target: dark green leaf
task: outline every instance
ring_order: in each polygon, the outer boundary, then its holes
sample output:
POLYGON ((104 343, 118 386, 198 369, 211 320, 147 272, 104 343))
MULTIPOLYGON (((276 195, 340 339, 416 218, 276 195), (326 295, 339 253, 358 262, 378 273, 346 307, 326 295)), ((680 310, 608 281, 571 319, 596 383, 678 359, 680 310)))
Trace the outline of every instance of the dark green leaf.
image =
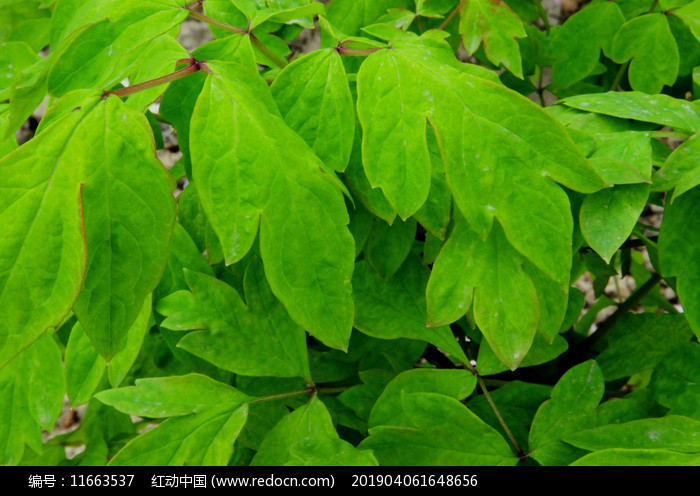
POLYGON ((397 273, 389 281, 385 281, 365 260, 356 264, 353 280, 355 305, 356 310, 355 315, 354 326, 364 333, 377 338, 386 339, 406 338, 430 342, 461 361, 465 361, 466 357, 447 326, 435 327, 427 327, 424 291, 429 275, 429 270, 421 264, 417 257, 411 256, 397 273))
POLYGON ((551 399, 542 404, 535 415, 529 435, 530 455, 542 465, 557 465, 570 463, 574 459, 567 459, 571 454, 562 443, 561 439, 575 432, 596 426, 597 418, 596 409, 604 394, 604 381, 601 371, 595 361, 590 360, 572 368, 563 375, 552 391, 551 399))
POLYGON ((383 425, 401 427, 412 425, 402 406, 402 393, 436 393, 459 401, 463 400, 473 392, 476 386, 476 379, 470 372, 463 370, 414 369, 401 373, 387 384, 371 411, 367 424, 371 427, 383 425))
POLYGON ((581 458, 572 464, 578 466, 651 466, 655 467, 662 466, 697 466, 700 462, 700 455, 696 454, 687 454, 663 450, 648 450, 640 449, 636 450, 614 449, 610 449, 592 453, 581 458))
POLYGON ((390 225, 379 219, 375 219, 369 234, 365 250, 366 259, 383 278, 388 279, 394 275, 408 257, 416 235, 417 224, 415 219, 411 218, 404 222, 397 220, 390 225))
POLYGON ((682 315, 664 314, 624 314, 617 320, 607 336, 608 344, 597 360, 607 381, 611 381, 626 377, 649 368, 657 366, 668 354, 674 348, 690 340, 693 334, 686 320, 682 315))
POLYGON ((131 441, 108 463, 112 466, 158 466, 181 465, 226 465, 233 454, 234 443, 246 421, 248 412, 248 405, 234 406, 230 404, 214 405, 199 412, 195 415, 167 419, 157 427, 142 434, 131 441))
POLYGON ((700 420, 700 346, 696 343, 687 343, 677 348, 666 356, 662 362, 658 365, 651 379, 650 387, 654 394, 654 399, 660 404, 671 409, 671 414, 685 415, 700 420))
POLYGON ((663 222, 659 236, 659 260, 661 271, 665 277, 676 276, 677 280, 676 289, 684 309, 685 315, 696 335, 700 337, 700 187, 695 187, 673 201, 666 204, 663 222))
POLYGON ((401 393, 401 405, 409 425, 404 427, 382 426, 370 428, 370 437, 360 444, 360 448, 373 450, 382 465, 514 465, 519 462, 503 437, 473 414, 468 408, 455 399, 435 393, 401 393))
POLYGON ((637 420, 620 424, 612 424, 578 432, 564 437, 565 441, 577 447, 591 451, 596 451, 608 449, 659 449, 687 453, 700 453, 700 421, 691 419, 686 417, 670 415, 662 418, 653 418, 637 420))
POLYGON ((316 457, 322 453, 327 460, 321 462, 321 458, 311 459, 320 464, 349 464, 376 465, 376 461, 369 451, 364 453, 354 448, 348 442, 341 440, 333 425, 330 415, 322 401, 315 394, 309 403, 299 408, 281 420, 266 436, 251 463, 252 466, 267 466, 298 465, 308 463, 308 454, 310 450, 316 457), (318 452, 314 447, 320 448, 318 452))

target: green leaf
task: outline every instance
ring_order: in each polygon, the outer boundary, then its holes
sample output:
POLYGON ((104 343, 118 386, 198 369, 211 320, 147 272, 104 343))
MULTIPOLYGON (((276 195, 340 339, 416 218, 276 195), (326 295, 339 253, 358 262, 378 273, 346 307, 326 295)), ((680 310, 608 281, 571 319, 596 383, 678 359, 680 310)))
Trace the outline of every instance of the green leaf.
POLYGON ((625 21, 624 17, 618 5, 612 2, 598 2, 590 4, 567 19, 561 27, 552 33, 552 37, 547 48, 549 56, 555 60, 552 66, 552 80, 557 87, 566 88, 592 74, 599 62, 601 49, 609 55, 613 37, 625 21))
POLYGON ((673 15, 681 19, 690 29, 696 39, 700 40, 700 1, 696 0, 673 11, 673 15))
POLYGON ((434 393, 446 396, 459 401, 463 400, 473 392, 476 386, 476 378, 470 372, 463 370, 417 369, 413 369, 401 373, 388 383, 372 408, 368 421, 368 427, 387 425, 400 427, 412 425, 402 406, 402 393, 434 393))
POLYGON ((597 418, 596 410, 604 392, 604 380, 599 367, 595 361, 590 360, 572 368, 563 375, 552 391, 551 399, 542 404, 536 414, 532 424, 529 437, 530 453, 533 458, 543 465, 556 465, 567 464, 574 460, 566 460, 570 454, 562 444, 562 438, 575 432, 596 426, 597 418))
POLYGON ((110 466, 162 466, 185 465, 226 465, 233 454, 234 443, 246 422, 248 411, 248 405, 235 406, 229 404, 208 407, 194 415, 167 419, 157 427, 144 433, 130 441, 109 463, 110 466))
POLYGON ((21 72, 31 67, 31 66, 40 59, 26 42, 12 42, 0 43, 0 95, 6 95, 21 72))
POLYGON ((517 252, 505 237, 498 223, 486 240, 481 240, 476 233, 462 223, 457 225, 436 260, 427 291, 431 322, 442 316, 443 322, 460 317, 468 308, 473 294, 475 320, 495 354, 511 369, 516 369, 529 350, 538 328, 548 340, 554 339, 561 326, 567 307, 567 294, 563 287, 550 279, 529 263, 517 252), (538 293, 547 296, 540 299, 538 293))
POLYGON ((348 215, 336 180, 298 135, 289 129, 279 116, 263 79, 257 74, 238 64, 211 63, 207 64, 212 71, 194 109, 192 131, 193 179, 205 212, 222 243, 227 263, 238 261, 248 252, 256 235, 258 220, 262 216, 260 245, 266 275, 274 294, 283 302, 293 319, 326 344, 341 349, 346 348, 351 329, 352 305, 350 281, 354 256, 353 238, 347 229, 348 215), (230 142, 238 142, 232 149, 230 142))
POLYGON ((40 51, 48 42, 48 31, 51 14, 49 9, 41 8, 39 1, 31 0, 5 0, 0 11, 0 42, 11 41, 18 41, 30 44, 35 54, 40 51))
POLYGON ((700 187, 695 187, 665 206, 664 217, 659 236, 659 260, 661 271, 665 277, 676 276, 677 280, 676 289, 684 309, 685 315, 696 335, 700 337, 700 187))
MULTIPOLYGON (((298 23, 301 18, 309 16, 325 14, 325 7, 321 2, 315 2, 290 8, 276 9, 271 8, 258 10, 250 21, 249 29, 254 29, 265 22, 286 23, 293 21, 298 23)), ((313 27, 313 23, 311 26, 304 26, 308 28, 313 27)))
POLYGON ((624 314, 615 323, 607 335, 607 346, 596 359, 607 381, 611 381, 623 378, 656 366, 665 360, 671 350, 689 341, 693 334, 686 320, 683 315, 665 314, 637 314, 624 314))
POLYGON ((53 61, 48 74, 48 90, 51 95, 60 96, 74 89, 101 87, 120 80, 124 76, 123 72, 130 64, 133 51, 178 25, 187 17, 187 11, 181 8, 174 2, 152 1, 120 3, 101 12, 103 16, 108 15, 73 34, 68 41, 62 43, 52 57, 53 61))
POLYGON ((447 61, 454 56, 445 41, 425 38, 397 41, 391 50, 380 50, 366 59, 358 75, 358 112, 363 128, 363 159, 366 172, 373 186, 382 187, 386 197, 404 218, 425 202, 430 187, 430 173, 425 133, 425 119, 429 118, 436 131, 445 163, 446 177, 456 203, 474 230, 483 238, 489 234, 494 216, 501 221, 510 242, 539 268, 559 282, 569 278, 570 245, 567 241, 571 215, 566 194, 548 179, 550 177, 573 189, 592 193, 605 185, 592 167, 579 153, 562 127, 533 102, 499 85, 460 70, 461 64, 447 61), (393 105, 374 116, 375 109, 386 103, 379 101, 386 92, 393 105), (377 182, 372 172, 380 169, 385 178, 377 182), (399 208, 399 201, 405 202, 404 208, 399 208), (383 147, 388 155, 382 159, 383 147))
POLYGON ((618 30, 613 40, 610 55, 614 61, 621 64, 631 60, 628 76, 632 89, 651 94, 660 93, 665 85, 671 86, 675 82, 679 68, 679 57, 678 48, 665 15, 661 13, 650 13, 629 20, 618 30))
POLYGON ((306 336, 303 329, 293 322, 282 305, 273 295, 265 279, 262 264, 255 257, 246 268, 244 283, 247 307, 232 287, 210 276, 186 270, 184 275, 192 292, 182 291, 173 294, 158 303, 157 310, 168 317, 160 324, 169 330, 197 330, 188 334, 178 342, 179 347, 214 364, 218 367, 243 375, 310 378, 309 365, 306 350, 306 336))
POLYGON ((90 399, 102 380, 106 364, 103 358, 98 354, 89 338, 84 332, 79 322, 72 327, 65 354, 66 372, 66 387, 71 406, 75 407, 87 403, 90 399))
POLYGON ((17 465, 22 458, 25 448, 25 444, 31 447, 37 453, 42 451, 42 429, 52 431, 62 407, 64 392, 64 382, 60 350, 51 336, 45 334, 13 359, 8 366, 0 371, 0 462, 4 465, 17 465))
POLYGON ((677 348, 666 356, 655 370, 650 383, 650 387, 654 394, 654 399, 660 404, 671 409, 670 413, 688 416, 700 420, 700 346, 696 343, 687 343, 677 348))
POLYGON ((662 466, 697 466, 700 462, 700 455, 696 454, 687 454, 663 450, 651 450, 640 449, 636 450, 614 449, 610 449, 592 453, 581 458, 571 464, 577 466, 651 466, 655 467, 662 466))
POLYGON ((333 425, 330 414, 321 400, 315 394, 310 401, 282 419, 266 436, 252 461, 250 466, 267 466, 300 465, 309 463, 305 455, 311 450, 318 456, 316 462, 324 465, 329 464, 348 464, 377 465, 376 460, 368 453, 362 453, 346 441, 341 440, 333 425), (319 452, 312 448, 315 446, 323 450, 319 452), (324 456, 324 462, 320 457, 321 452, 324 456))
POLYGON ((174 417, 215 410, 222 406, 227 406, 230 411, 253 399, 232 387, 203 375, 194 373, 188 375, 146 379, 137 379, 135 386, 106 390, 94 395, 102 402, 128 414, 152 418, 174 417))
MULTIPOLYGON (((176 223, 173 231, 166 269, 158 285, 154 291, 154 301, 157 301, 179 290, 188 289, 182 269, 186 269, 208 275, 213 276, 213 270, 186 230, 182 226, 180 223, 176 223)), ((178 214, 182 218, 182 209, 180 207, 178 214)), ((182 201, 178 204, 182 208, 182 201)))
POLYGON ((345 72, 340 56, 334 48, 314 51, 296 60, 282 70, 276 78, 270 88, 282 115, 289 127, 299 134, 320 158, 331 168, 340 171, 344 170, 348 164, 355 134, 355 118, 352 99, 345 72))
POLYGON ((221 242, 227 264, 238 262, 249 250, 257 234, 260 215, 269 193, 270 184, 275 174, 274 163, 268 153, 262 154, 260 150, 269 148, 265 141, 274 135, 274 129, 265 129, 260 122, 268 112, 256 101, 253 90, 265 94, 268 88, 262 88, 263 81, 248 69, 241 67, 235 73, 229 70, 225 74, 235 77, 231 81, 226 77, 209 75, 199 96, 191 118, 190 145, 191 149, 193 178, 200 200, 210 222, 221 242), (234 142, 239 144, 233 148, 229 145, 234 142))
POLYGON ((675 188, 672 199, 674 199, 699 185, 700 185, 700 167, 697 162, 697 157, 700 152, 700 135, 696 134, 675 149, 668 157, 661 168, 654 174, 653 181, 653 189, 656 191, 665 191, 675 188))
POLYGON ((632 119, 647 122, 651 122, 672 127, 679 130, 688 130, 694 132, 700 132, 700 107, 695 103, 665 95, 649 95, 636 91, 631 92, 612 92, 588 95, 581 95, 567 98, 561 101, 564 105, 589 112, 593 112, 618 117, 624 119, 632 119))
POLYGON ((405 338, 430 342, 461 361, 466 361, 467 359, 448 326, 427 327, 424 291, 429 275, 429 270, 421 264, 418 257, 410 256, 402 267, 390 280, 386 281, 365 261, 361 261, 356 264, 353 279, 355 310, 354 326, 365 334, 382 339, 390 339, 405 338))
POLYGON ((358 375, 362 381, 361 385, 353 386, 341 393, 338 398, 343 404, 351 409, 361 419, 365 421, 369 419, 370 413, 375 404, 387 385, 395 376, 392 372, 374 369, 360 371, 358 375))
POLYGON ((102 381, 105 368, 107 368, 109 381, 113 387, 118 386, 123 380, 136 360, 140 350, 150 323, 152 301, 150 296, 145 299, 141 310, 136 320, 129 330, 121 348, 109 363, 101 357, 79 323, 74 325, 69 338, 64 359, 66 370, 66 379, 67 393, 73 407, 87 403, 102 381))
POLYGON ((0 104, 0 157, 3 157, 12 151, 17 148, 17 141, 14 135, 3 138, 9 126, 9 104, 0 104))
POLYGON ((516 38, 522 38, 527 36, 521 20, 506 4, 498 0, 467 0, 462 8, 459 30, 467 52, 473 55, 482 43, 488 59, 496 65, 502 65, 519 78, 523 78, 520 50, 516 38))
POLYGON ((265 208, 261 225, 260 245, 266 276, 274 293, 282 302, 293 319, 329 347, 346 350, 350 337, 354 312, 351 283, 355 251, 353 238, 346 226, 349 220, 341 194, 332 182, 315 169, 303 176, 288 179, 278 176, 270 192, 271 197, 265 208))
POLYGON ((0 188, 0 252, 0 307, 5 310, 0 323, 0 367, 6 365, 12 358, 37 339, 48 328, 57 326, 71 309, 82 284, 87 256, 81 199, 81 188, 74 164, 75 157, 82 156, 84 143, 76 129, 89 107, 66 116, 42 133, 0 160, 0 172, 3 178, 0 188))
POLYGON ((383 278, 388 279, 394 275, 408 257, 416 236, 417 222, 412 217, 404 222, 397 220, 390 225, 378 219, 374 220, 370 231, 365 249, 365 255, 368 262, 383 278))
POLYGON ((310 440, 303 440, 293 445, 290 449, 290 458, 284 465, 301 466, 377 466, 379 464, 371 451, 357 449, 349 443, 341 439, 324 439, 318 440, 312 439, 310 440))
POLYGON ((632 232, 647 202, 650 186, 646 184, 633 184, 629 185, 620 185, 600 191, 585 197, 580 212, 580 226, 584 237, 590 246, 608 263, 620 247, 632 232))
POLYGON ((444 170, 444 166, 435 134, 429 129, 428 136, 428 145, 431 161, 431 181, 430 190, 426 201, 419 210, 415 213, 414 217, 425 229, 441 240, 444 240, 450 222, 452 203, 452 194, 446 180, 444 170))
POLYGON ((362 157, 365 172, 373 188, 380 188, 391 205, 402 218, 406 219, 416 212, 425 202, 429 194, 431 169, 429 152, 426 139, 426 114, 421 103, 426 90, 404 77, 405 68, 399 67, 402 61, 396 57, 394 50, 382 50, 365 59, 358 75, 358 115, 363 128, 362 157))
POLYGON ((384 14, 391 8, 404 8, 411 9, 415 6, 413 0, 335 0, 328 5, 327 14, 328 19, 333 26, 336 26, 349 35, 359 35, 361 28, 371 24, 384 14))
POLYGON ((656 449, 687 453, 700 453, 700 421, 680 416, 671 415, 666 417, 642 419, 620 424, 612 424, 578 432, 564 437, 565 441, 578 447, 590 451, 596 451, 608 449, 656 449))
POLYGON ((348 165, 344 172, 344 179, 355 200, 359 200, 371 213, 391 224, 396 217, 396 211, 388 202, 379 188, 373 189, 364 171, 362 160, 362 135, 361 126, 356 125, 355 130, 355 137, 351 154, 348 165))
POLYGON ((74 306, 74 311, 99 353, 108 360, 121 348, 124 338, 141 310, 144 299, 151 293, 158 283, 165 265, 175 217, 175 205, 172 193, 174 184, 160 161, 155 157, 152 133, 144 116, 128 107, 113 95, 97 106, 84 117, 74 137, 75 145, 81 147, 81 151, 71 157, 70 166, 81 173, 83 180, 82 196, 88 251, 88 267, 81 293, 74 306))
MULTIPOLYGON (((525 367, 539 365, 550 361, 565 352, 568 348, 567 340, 560 336, 556 336, 551 344, 546 341, 541 335, 537 334, 534 339, 532 345, 523 359, 520 363, 518 367, 525 367)), ((508 366, 503 363, 494 353, 487 341, 480 344, 477 362, 477 369, 481 375, 492 375, 509 370, 508 366)))
POLYGON ((519 462, 503 437, 473 414, 468 408, 455 399, 436 393, 405 393, 401 393, 401 405, 411 425, 405 427, 381 426, 370 428, 370 436, 360 444, 360 448, 373 450, 381 465, 432 465, 437 466, 460 465, 515 465, 519 462))

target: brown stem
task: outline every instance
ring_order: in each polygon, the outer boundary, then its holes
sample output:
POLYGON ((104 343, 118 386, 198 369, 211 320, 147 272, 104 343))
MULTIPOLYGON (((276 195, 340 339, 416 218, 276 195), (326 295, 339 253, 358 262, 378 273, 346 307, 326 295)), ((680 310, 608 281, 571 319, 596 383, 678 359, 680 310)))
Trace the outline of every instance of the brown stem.
POLYGON ((251 32, 249 34, 252 44, 257 48, 274 63, 279 67, 282 68, 286 67, 289 63, 288 61, 275 55, 271 50, 267 47, 251 32))
POLYGON ((335 49, 340 55, 353 56, 366 56, 371 54, 380 50, 386 49, 386 47, 382 47, 362 49, 354 49, 345 47, 341 44, 335 49))
POLYGON ((157 86, 171 82, 185 77, 193 73, 198 72, 201 68, 199 62, 193 59, 189 60, 190 65, 173 73, 157 78, 133 85, 126 87, 113 90, 103 91, 103 99, 110 95, 114 95, 119 97, 123 97, 135 93, 157 86))
POLYGON ((438 28, 438 30, 443 30, 451 21, 455 16, 456 14, 460 12, 463 6, 464 0, 460 0, 459 4, 455 7, 455 8, 441 24, 438 28))
POLYGON ((194 10, 188 7, 188 15, 193 18, 202 21, 206 23, 237 34, 245 34, 249 32, 244 29, 236 27, 209 17, 194 10))

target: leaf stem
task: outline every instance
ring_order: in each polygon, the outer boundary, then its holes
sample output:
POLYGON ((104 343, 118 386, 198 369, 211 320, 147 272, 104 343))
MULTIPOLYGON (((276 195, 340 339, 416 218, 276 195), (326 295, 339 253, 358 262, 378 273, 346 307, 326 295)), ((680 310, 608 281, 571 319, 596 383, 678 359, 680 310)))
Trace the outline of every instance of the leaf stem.
POLYGON ((485 382, 478 372, 475 366, 468 362, 463 362, 463 365, 476 377, 479 387, 495 415, 513 447, 518 458, 526 457, 524 452, 515 438, 489 392, 485 382))
POLYGON ((267 57, 280 68, 286 67, 289 63, 288 61, 275 55, 271 50, 267 47, 250 31, 249 34, 252 44, 262 53, 267 57))
POLYGON ((617 91, 620 82, 631 61, 627 61, 621 66, 620 67, 610 87, 610 91, 617 91))
POLYGON ((334 393, 339 393, 347 390, 350 387, 317 387, 313 386, 302 390, 276 394, 259 398, 250 402, 252 404, 266 402, 308 394, 323 393, 329 394, 334 393))
POLYGON ((340 55, 353 56, 366 56, 381 50, 387 49, 387 47, 382 47, 362 49, 358 49, 348 48, 342 45, 342 43, 335 49, 340 55))
POLYGON ((651 131, 650 136, 656 138, 675 138, 683 140, 687 140, 690 136, 688 134, 679 132, 671 131, 651 131))
POLYGON ((245 34, 249 32, 244 29, 236 27, 209 17, 192 9, 193 8, 187 8, 189 16, 195 19, 202 21, 206 23, 220 28, 237 34, 245 34))
POLYGON ((140 83, 126 87, 112 90, 105 90, 103 93, 103 99, 110 95, 122 97, 177 80, 185 77, 202 69, 200 62, 194 59, 189 59, 190 64, 185 68, 178 70, 173 73, 140 83))
POLYGON ((460 12, 463 6, 464 0, 460 0, 459 4, 456 7, 440 25, 437 30, 444 30, 448 24, 452 21, 456 14, 460 12))
POLYGON ((310 388, 309 389, 277 394, 272 395, 259 398, 250 402, 252 404, 261 403, 271 401, 298 396, 314 393, 316 389, 310 388))
POLYGON ((546 11, 543 6, 540 0, 533 0, 539 15, 544 25, 547 36, 550 36, 551 26, 546 11))

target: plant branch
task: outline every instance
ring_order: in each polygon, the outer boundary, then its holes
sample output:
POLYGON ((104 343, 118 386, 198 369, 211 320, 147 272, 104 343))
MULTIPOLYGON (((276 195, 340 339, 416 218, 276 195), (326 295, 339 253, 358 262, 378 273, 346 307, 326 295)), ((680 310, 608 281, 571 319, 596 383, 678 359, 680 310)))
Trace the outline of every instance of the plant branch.
POLYGON ((324 393, 328 394, 335 393, 339 393, 347 390, 349 387, 317 387, 313 386, 306 389, 284 393, 276 394, 256 399, 250 402, 252 404, 265 402, 299 396, 307 394, 324 393))
POLYGON ((188 10, 188 15, 193 18, 236 34, 248 34, 253 45, 276 65, 282 68, 288 65, 288 61, 277 56, 254 35, 251 30, 237 27, 209 17, 201 13, 197 12, 194 8, 198 4, 194 4, 194 6, 185 8, 188 10))
POLYGON ((354 49, 345 47, 341 44, 335 49, 340 55, 353 56, 366 56, 381 50, 387 49, 389 47, 381 47, 362 49, 354 49))
POLYGON ((657 273, 653 273, 650 278, 621 304, 617 308, 614 313, 601 324, 596 331, 583 341, 579 345, 578 353, 585 353, 592 349, 612 328, 619 318, 633 309, 645 295, 646 295, 661 281, 661 275, 657 273))
POLYGON ((683 140, 687 140, 690 136, 688 134, 679 132, 671 131, 651 131, 650 136, 656 138, 674 138, 683 140))
POLYGON ((476 377, 479 387, 506 434, 517 456, 522 459, 525 455, 525 453, 519 445, 513 434, 492 398, 484 380, 479 374, 475 366, 468 362, 463 362, 463 365, 476 377))
POLYGON ((194 59, 189 59, 190 64, 186 67, 164 76, 126 87, 113 90, 107 90, 103 92, 103 99, 110 95, 114 95, 119 97, 123 97, 135 93, 157 86, 181 79, 193 73, 197 72, 203 68, 200 63, 194 59))
POLYGON ((280 68, 286 67, 290 63, 284 59, 277 56, 271 51, 250 31, 249 34, 252 44, 262 53, 267 57, 280 68))
POLYGON ((438 28, 438 30, 444 30, 446 27, 452 20, 461 10, 463 6, 464 0, 460 0, 459 4, 455 7, 455 8, 441 24, 438 28))
POLYGON ((244 29, 236 27, 209 17, 192 9, 193 8, 187 8, 189 16, 195 19, 202 21, 206 23, 237 34, 245 34, 249 32, 244 29))

